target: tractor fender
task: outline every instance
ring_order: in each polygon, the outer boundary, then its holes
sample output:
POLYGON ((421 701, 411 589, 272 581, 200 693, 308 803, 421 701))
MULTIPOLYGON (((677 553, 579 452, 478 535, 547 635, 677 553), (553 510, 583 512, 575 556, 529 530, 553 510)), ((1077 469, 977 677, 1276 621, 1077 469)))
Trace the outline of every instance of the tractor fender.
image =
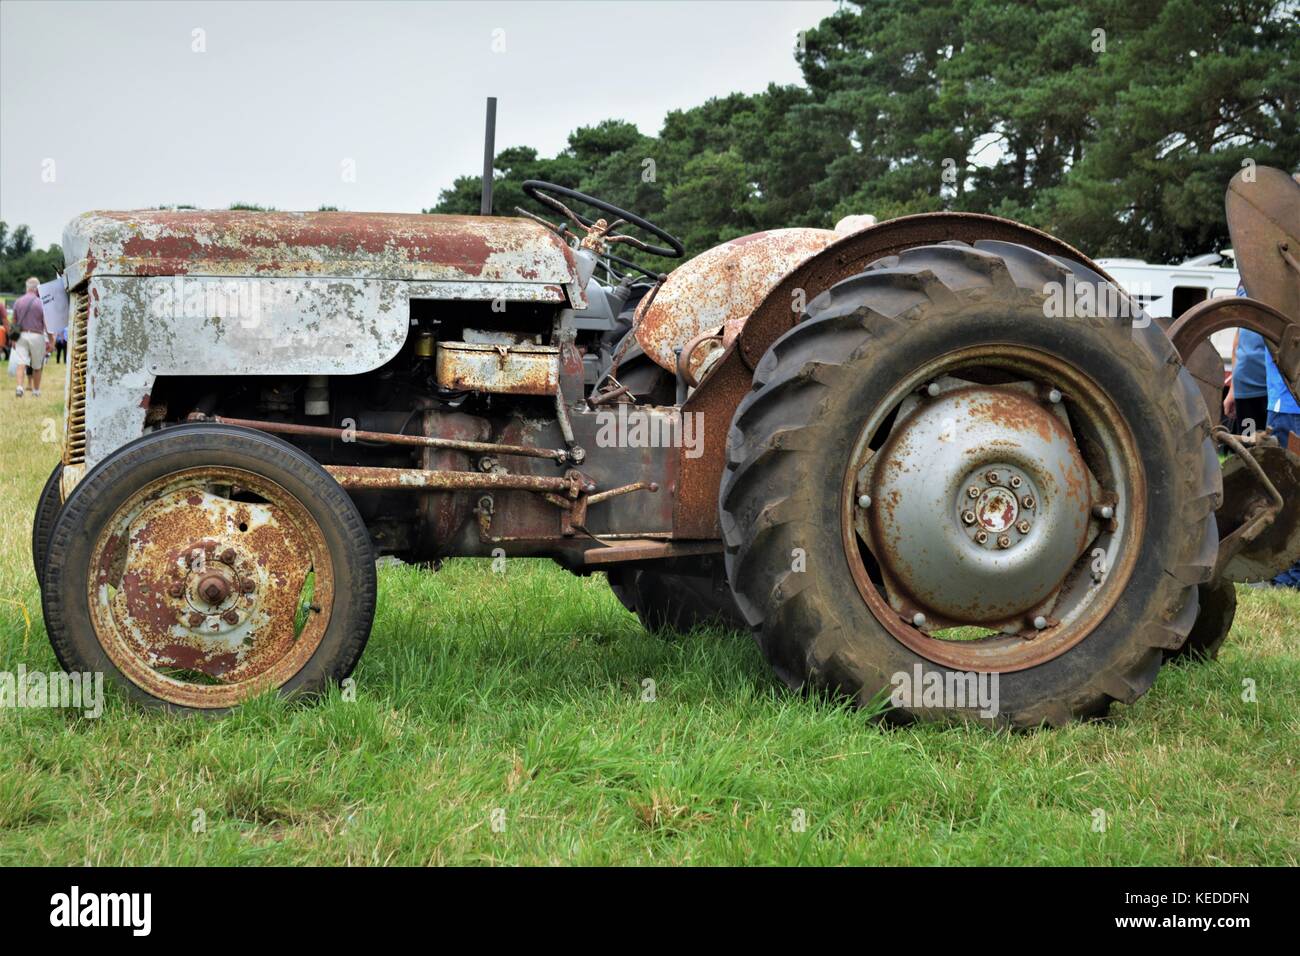
POLYGON ((751 389, 753 370, 772 343, 799 321, 803 306, 840 281, 862 272, 870 263, 913 247, 951 241, 971 243, 984 239, 1022 244, 1048 255, 1075 260, 1113 283, 1106 271, 1071 245, 1035 228, 1003 218, 971 213, 928 213, 892 219, 840 237, 790 269, 754 307, 723 354, 683 405, 683 413, 697 413, 696 424, 704 438, 693 459, 681 451, 674 518, 674 536, 685 538, 719 538, 718 492, 726 459, 726 441, 731 421, 740 400, 751 389))

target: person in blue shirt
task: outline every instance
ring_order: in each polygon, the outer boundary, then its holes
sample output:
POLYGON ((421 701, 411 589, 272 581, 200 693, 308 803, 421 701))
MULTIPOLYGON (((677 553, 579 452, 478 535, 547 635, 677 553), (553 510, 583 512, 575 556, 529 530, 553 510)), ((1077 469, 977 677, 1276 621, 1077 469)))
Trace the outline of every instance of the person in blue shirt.
POLYGON ((1289 436, 1293 431, 1300 435, 1300 404, 1289 390, 1285 381, 1271 353, 1266 350, 1265 357, 1268 403, 1267 424, 1283 447, 1287 446, 1289 436))
MULTIPOLYGON (((1232 430, 1239 435, 1245 432, 1247 421, 1256 430, 1266 425, 1268 391, 1265 361, 1267 350, 1264 339, 1259 333, 1240 328, 1234 337, 1232 370, 1223 407, 1225 417, 1232 420, 1232 430)), ((1246 296, 1244 285, 1238 284, 1236 296, 1246 296)))
POLYGON ((1265 341, 1259 333, 1245 329, 1239 329, 1234 340, 1232 375, 1223 405, 1225 417, 1235 420, 1233 431, 1238 434, 1244 433, 1246 422, 1252 422, 1255 429, 1259 430, 1265 425, 1268 412, 1268 386, 1265 359, 1267 352, 1265 341))

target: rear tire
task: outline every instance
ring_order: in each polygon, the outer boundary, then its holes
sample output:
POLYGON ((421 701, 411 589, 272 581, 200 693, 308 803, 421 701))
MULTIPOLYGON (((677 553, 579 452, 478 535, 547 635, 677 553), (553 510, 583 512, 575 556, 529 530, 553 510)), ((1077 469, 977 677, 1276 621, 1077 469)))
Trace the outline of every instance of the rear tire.
POLYGON ((287 694, 315 694, 351 673, 367 641, 375 610, 376 582, 373 552, 365 524, 347 493, 308 455, 284 441, 251 429, 197 422, 143 436, 108 456, 75 488, 54 525, 43 577, 43 615, 55 653, 68 671, 103 672, 137 702, 183 712, 221 712, 268 688, 287 694))
POLYGON ((1202 398, 1159 327, 1104 314, 1093 318, 1050 318, 1044 305, 1051 283, 1105 281, 1082 266, 1001 241, 919 247, 884 259, 814 299, 804 320, 774 343, 756 369, 752 391, 739 403, 729 436, 720 502, 727 571, 741 610, 775 672, 790 687, 846 694, 866 706, 905 673, 947 682, 971 673, 917 652, 930 636, 916 627, 916 641, 906 645, 898 635, 912 629, 872 610, 862 592, 844 532, 854 500, 849 473, 867 410, 888 408, 891 391, 946 357, 974 348, 1016 356, 1022 348, 1105 387, 1100 398, 1118 410, 1140 462, 1146 491, 1138 511, 1145 528, 1131 545, 1138 550, 1100 608, 1076 627, 1081 636, 1044 661, 1009 669, 985 663, 970 669, 999 674, 997 715, 943 704, 901 707, 892 713, 902 718, 986 720, 1022 728, 1104 715, 1115 700, 1130 703, 1152 686, 1165 651, 1181 647, 1197 615, 1197 588, 1211 573, 1218 544, 1214 515, 1221 496, 1220 474, 1202 398), (806 555, 806 570, 792 567, 792 554, 806 555))

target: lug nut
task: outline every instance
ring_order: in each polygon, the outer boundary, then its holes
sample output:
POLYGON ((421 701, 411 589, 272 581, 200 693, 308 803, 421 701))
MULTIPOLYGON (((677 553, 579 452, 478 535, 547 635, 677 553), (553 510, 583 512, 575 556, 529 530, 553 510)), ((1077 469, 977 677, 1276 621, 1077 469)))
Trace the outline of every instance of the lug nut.
POLYGON ((926 622, 926 615, 920 612, 916 612, 911 619, 914 626, 919 628, 924 626, 926 622))
POLYGON ((975 499, 979 497, 981 493, 980 489, 976 486, 970 486, 967 491, 968 497, 975 499))
POLYGON ((252 593, 255 588, 255 582, 250 578, 243 578, 240 583, 240 590, 244 593, 252 593))
POLYGON ((974 524, 976 517, 972 511, 967 510, 962 515, 962 520, 965 524, 970 525, 974 524))
POLYGON ((1043 616, 1039 615, 1033 619, 1033 625, 1036 629, 1041 630, 1046 628, 1048 623, 1047 619, 1043 616))
POLYGON ((227 564, 233 564, 236 559, 236 553, 232 548, 228 548, 221 552, 220 559, 221 561, 227 564))
POLYGON ((237 612, 233 609, 229 609, 222 615, 222 619, 227 623, 232 625, 237 624, 239 619, 237 612))
POLYGON ((1009 483, 1012 488, 1019 488, 1022 483, 1022 479, 1016 475, 1012 475, 1009 480, 1009 483))
POLYGON ((1035 507, 1036 501, 1032 495, 1027 495, 1023 497, 1022 502, 1023 507, 1031 509, 1035 507))
POLYGON ((198 612, 191 612, 188 617, 188 623, 191 628, 199 627, 205 621, 205 615, 198 612))
POLYGON ((1057 404, 1061 402, 1062 398, 1062 393, 1053 387, 1048 394, 1048 399, 1050 403, 1057 404))
POLYGON ((1109 505, 1102 505, 1094 508, 1094 512, 1096 515, 1104 520, 1111 520, 1114 516, 1114 509, 1109 505))
POLYGON ((1016 526, 1018 531, 1022 534, 1027 534, 1030 530, 1030 522, 1026 520, 1020 520, 1016 526))
POLYGON ((995 471, 989 471, 984 478, 991 484, 998 484, 1000 480, 999 474, 995 471))
POLYGON ((988 539, 987 533, 983 531, 978 531, 974 539, 980 544, 985 544, 988 539))
POLYGON ((870 507, 872 500, 869 495, 863 494, 858 497, 857 502, 858 506, 865 509, 870 507))
POLYGON ((168 593, 175 598, 179 598, 183 596, 185 592, 185 586, 183 582, 177 582, 170 585, 168 593))
POLYGON ((1009 536, 1005 535, 998 536, 997 543, 998 547, 1004 549, 1009 547, 1011 543, 1009 536))

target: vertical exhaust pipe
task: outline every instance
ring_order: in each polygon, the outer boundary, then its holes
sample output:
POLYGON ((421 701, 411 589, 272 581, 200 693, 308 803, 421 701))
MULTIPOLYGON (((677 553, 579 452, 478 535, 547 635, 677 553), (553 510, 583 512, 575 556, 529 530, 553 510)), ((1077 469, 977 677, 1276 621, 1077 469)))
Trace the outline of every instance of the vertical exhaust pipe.
POLYGON ((480 213, 484 216, 492 216, 493 194, 493 182, 494 150, 497 97, 488 97, 486 105, 486 120, 480 213))

